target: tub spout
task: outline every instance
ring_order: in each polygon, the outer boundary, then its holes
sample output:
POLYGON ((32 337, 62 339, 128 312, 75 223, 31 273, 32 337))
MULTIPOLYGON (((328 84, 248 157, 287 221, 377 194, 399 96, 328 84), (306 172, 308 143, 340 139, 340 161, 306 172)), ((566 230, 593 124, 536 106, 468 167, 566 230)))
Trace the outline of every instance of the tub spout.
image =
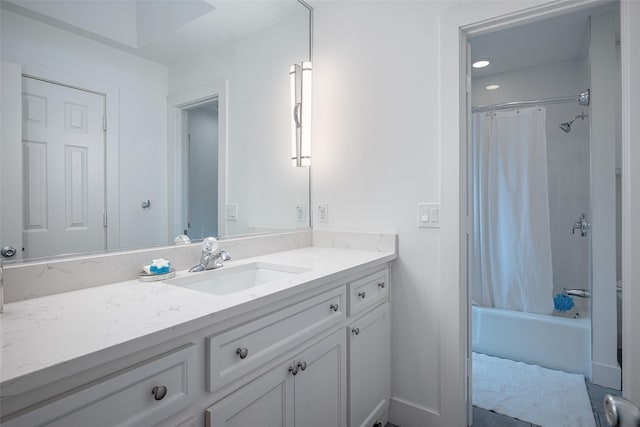
POLYGON ((564 294, 570 296, 574 296, 582 298, 590 298, 590 295, 591 296, 589 291, 585 289, 570 289, 564 288, 564 294))

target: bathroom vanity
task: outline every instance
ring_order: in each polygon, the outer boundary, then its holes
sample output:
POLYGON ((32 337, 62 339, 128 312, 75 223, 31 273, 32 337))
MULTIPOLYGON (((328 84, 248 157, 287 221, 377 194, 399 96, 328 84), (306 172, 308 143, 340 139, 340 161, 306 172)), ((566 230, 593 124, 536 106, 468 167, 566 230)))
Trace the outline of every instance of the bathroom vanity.
POLYGON ((390 393, 389 264, 397 255, 394 235, 390 246, 353 249, 346 248, 357 246, 314 238, 314 245, 226 262, 221 269, 196 273, 181 270, 170 282, 142 283, 135 279, 5 304, 0 320, 2 335, 1 387, 2 423, 6 427, 41 425, 64 426, 124 426, 151 425, 174 426, 370 426, 386 422, 390 393), (274 274, 274 278, 251 285, 260 274, 274 274))

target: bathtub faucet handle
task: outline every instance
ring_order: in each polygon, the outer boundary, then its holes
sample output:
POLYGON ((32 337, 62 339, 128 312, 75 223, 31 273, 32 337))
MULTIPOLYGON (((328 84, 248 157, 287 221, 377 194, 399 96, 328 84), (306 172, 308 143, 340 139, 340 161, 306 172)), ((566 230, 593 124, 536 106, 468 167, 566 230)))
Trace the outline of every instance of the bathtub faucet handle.
POLYGON ((574 296, 582 298, 590 298, 590 295, 591 296, 589 291, 585 289, 570 289, 564 288, 564 291, 565 295, 570 296, 574 296))
POLYGON ((575 233, 576 230, 580 230, 580 235, 583 237, 587 236, 588 231, 591 227, 591 224, 587 221, 586 214, 582 213, 578 221, 574 223, 572 230, 572 234, 576 234, 575 233))

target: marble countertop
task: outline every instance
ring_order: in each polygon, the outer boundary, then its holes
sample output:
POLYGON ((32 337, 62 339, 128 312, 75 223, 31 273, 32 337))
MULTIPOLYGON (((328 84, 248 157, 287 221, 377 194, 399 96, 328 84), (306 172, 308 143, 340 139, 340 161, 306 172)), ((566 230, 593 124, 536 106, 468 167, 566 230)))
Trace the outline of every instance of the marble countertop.
MULTIPOLYGON (((39 384, 48 384, 70 375, 76 365, 78 370, 87 369, 105 361, 116 347, 119 353, 129 354, 235 316, 262 303, 267 304, 305 292, 334 275, 345 274, 378 265, 396 258, 396 252, 389 252, 317 247, 304 248, 226 262, 225 266, 241 265, 256 262, 280 264, 309 269, 299 274, 236 293, 219 296, 158 282, 142 283, 138 279, 5 304, 4 314, 0 315, 0 388, 3 398, 25 392, 39 384)), ((177 277, 201 273, 179 271, 177 277)))

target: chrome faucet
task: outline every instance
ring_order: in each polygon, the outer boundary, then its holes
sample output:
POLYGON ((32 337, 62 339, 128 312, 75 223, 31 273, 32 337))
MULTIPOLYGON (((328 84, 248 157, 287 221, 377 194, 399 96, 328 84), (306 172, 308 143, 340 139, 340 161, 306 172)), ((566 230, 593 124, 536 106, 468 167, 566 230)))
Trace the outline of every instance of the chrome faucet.
POLYGON ((230 254, 225 250, 218 250, 218 243, 216 237, 208 237, 202 241, 202 252, 199 264, 196 265, 189 269, 189 272, 198 272, 223 267, 223 263, 218 260, 226 261, 231 260, 230 254))

